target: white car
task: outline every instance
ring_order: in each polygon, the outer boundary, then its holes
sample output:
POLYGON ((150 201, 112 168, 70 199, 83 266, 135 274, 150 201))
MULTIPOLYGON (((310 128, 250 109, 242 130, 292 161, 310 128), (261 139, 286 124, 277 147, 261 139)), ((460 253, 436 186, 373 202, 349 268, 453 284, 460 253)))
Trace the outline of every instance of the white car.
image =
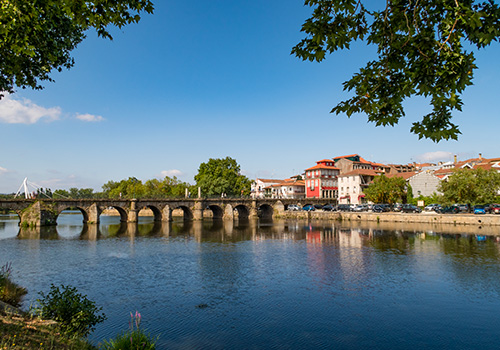
POLYGON ((427 205, 424 209, 426 211, 434 211, 435 208, 439 206, 439 204, 431 204, 427 205))

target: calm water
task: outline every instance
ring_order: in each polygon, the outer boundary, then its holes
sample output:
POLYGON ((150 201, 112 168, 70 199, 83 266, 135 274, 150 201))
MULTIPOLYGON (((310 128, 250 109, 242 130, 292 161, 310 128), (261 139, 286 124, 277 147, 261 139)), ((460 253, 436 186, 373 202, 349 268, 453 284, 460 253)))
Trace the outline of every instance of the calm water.
POLYGON ((40 232, 19 232, 17 216, 0 215, 0 265, 12 261, 15 280, 30 290, 24 306, 35 300, 39 291, 47 292, 51 283, 73 285, 102 307, 108 318, 90 337, 94 343, 110 338, 128 327, 129 312, 142 312, 144 326, 153 334, 159 334, 160 349, 449 349, 499 349, 500 343, 500 229, 417 226, 360 226, 328 222, 282 221, 268 224, 252 222, 237 224, 219 222, 154 224, 148 219, 142 219, 139 225, 120 225, 116 217, 103 217, 99 230, 82 226, 82 216, 69 213, 59 216, 57 229, 40 232))

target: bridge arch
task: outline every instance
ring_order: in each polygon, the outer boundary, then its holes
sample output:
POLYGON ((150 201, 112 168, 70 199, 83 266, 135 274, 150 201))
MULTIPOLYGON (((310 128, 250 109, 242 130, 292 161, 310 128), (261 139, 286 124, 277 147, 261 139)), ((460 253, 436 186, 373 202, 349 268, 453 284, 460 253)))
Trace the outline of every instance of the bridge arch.
POLYGON ((146 205, 139 209, 138 216, 141 216, 139 215, 142 210, 146 210, 149 209, 153 213, 153 217, 155 222, 162 221, 162 211, 157 207, 153 205, 146 205))
POLYGON ((207 208, 208 209, 212 211, 212 218, 215 220, 219 220, 223 218, 224 214, 224 210, 218 205, 208 205, 207 208))
POLYGON ((89 215, 87 211, 84 208, 80 207, 66 207, 62 206, 64 207, 59 207, 57 210, 56 218, 56 222, 62 212, 70 210, 77 209, 82 215, 83 219, 82 223, 87 223, 89 220, 89 215))
POLYGON ((183 205, 181 205, 173 209, 181 209, 183 212, 183 217, 184 221, 188 221, 193 220, 194 215, 193 214, 192 210, 187 206, 183 205))
POLYGON ((237 214, 233 216, 241 220, 248 220, 249 216, 250 216, 250 212, 249 208, 245 205, 241 204, 234 206, 234 213, 237 214))
POLYGON ((123 208, 119 206, 112 206, 109 208, 112 208, 118 211, 120 218, 120 222, 127 222, 128 220, 128 215, 127 211, 123 208))
POLYGON ((274 211, 272 206, 268 204, 263 204, 258 207, 258 215, 260 219, 262 219, 271 220, 273 216, 274 211))

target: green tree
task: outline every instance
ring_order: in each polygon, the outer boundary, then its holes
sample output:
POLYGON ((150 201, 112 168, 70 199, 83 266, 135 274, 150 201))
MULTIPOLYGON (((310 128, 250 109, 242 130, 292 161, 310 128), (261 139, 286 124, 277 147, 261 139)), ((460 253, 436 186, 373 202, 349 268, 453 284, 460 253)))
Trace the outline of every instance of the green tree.
POLYGON ((110 198, 144 198, 147 192, 145 187, 142 183, 142 181, 134 177, 130 177, 126 180, 122 180, 119 182, 109 181, 102 186, 104 196, 110 198))
POLYGON ((437 189, 443 193, 443 202, 448 204, 453 203, 478 204, 492 203, 496 201, 500 187, 500 174, 495 170, 486 170, 480 168, 476 169, 460 169, 456 171, 449 177, 447 181, 442 181, 437 189))
POLYGON ((198 174, 194 178, 196 182, 196 186, 200 187, 203 196, 213 197, 214 196, 221 196, 223 193, 229 196, 233 196, 248 195, 250 191, 250 187, 251 181, 245 176, 240 174, 240 168, 235 159, 228 157, 221 159, 211 159, 206 163, 201 163, 198 170, 198 174))
POLYGON ((189 188, 189 184, 181 181, 176 177, 171 178, 167 176, 161 181, 157 179, 153 179, 146 181, 144 185, 145 189, 145 197, 156 198, 181 197, 185 196, 185 189, 189 188))
POLYGON ((87 30, 94 28, 100 37, 112 39, 108 26, 122 27, 128 24, 138 22, 142 12, 153 13, 153 3, 149 0, 97 0, 93 1, 75 0, 71 1, 57 0, 0 0, 0 100, 4 91, 14 93, 14 87, 42 89, 41 81, 52 81, 49 74, 54 70, 60 71, 64 68, 72 68, 74 61, 70 54, 84 38, 87 30))
POLYGON ((302 30, 308 36, 292 49, 292 53, 304 60, 322 61, 327 54, 343 49, 349 49, 351 43, 359 39, 377 47, 378 59, 371 61, 348 81, 344 83, 344 90, 353 91, 354 97, 340 103, 332 109, 331 113, 344 113, 349 117, 355 113, 365 113, 376 126, 395 126, 404 115, 403 100, 412 96, 423 96, 430 99, 432 112, 424 116, 422 121, 413 123, 411 132, 436 142, 445 139, 457 139, 460 132, 457 125, 451 123, 453 110, 461 111, 462 102, 460 95, 466 87, 472 84, 473 72, 476 67, 473 49, 485 48, 493 41, 498 41, 500 33, 500 8, 494 1, 454 0, 391 0, 374 2, 366 0, 305 0, 305 4, 314 8, 312 16, 303 24, 302 30), (384 7, 372 9, 378 5, 384 7))
POLYGON ((392 177, 390 178, 383 175, 374 178, 373 183, 371 184, 363 191, 366 196, 366 199, 375 203, 385 203, 392 204, 400 202, 406 202, 407 194, 407 188, 406 181, 401 177, 392 177))

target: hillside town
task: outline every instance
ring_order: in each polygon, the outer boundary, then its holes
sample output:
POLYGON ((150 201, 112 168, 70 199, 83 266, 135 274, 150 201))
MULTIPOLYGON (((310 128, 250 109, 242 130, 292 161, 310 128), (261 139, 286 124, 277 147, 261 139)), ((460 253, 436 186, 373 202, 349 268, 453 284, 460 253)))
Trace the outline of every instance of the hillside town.
POLYGON ((384 164, 369 161, 357 154, 346 155, 317 161, 315 165, 308 168, 300 175, 294 175, 287 179, 266 179, 258 178, 251 184, 251 198, 283 198, 290 199, 315 198, 330 199, 338 204, 361 204, 366 203, 364 189, 372 183, 375 177, 383 175, 390 177, 401 177, 412 187, 414 196, 430 196, 435 193, 439 194, 438 187, 441 181, 446 181, 457 169, 476 169, 481 168, 485 170, 495 169, 500 173, 500 158, 485 159, 480 152, 478 157, 460 161, 454 156, 454 161, 434 163, 384 164))

